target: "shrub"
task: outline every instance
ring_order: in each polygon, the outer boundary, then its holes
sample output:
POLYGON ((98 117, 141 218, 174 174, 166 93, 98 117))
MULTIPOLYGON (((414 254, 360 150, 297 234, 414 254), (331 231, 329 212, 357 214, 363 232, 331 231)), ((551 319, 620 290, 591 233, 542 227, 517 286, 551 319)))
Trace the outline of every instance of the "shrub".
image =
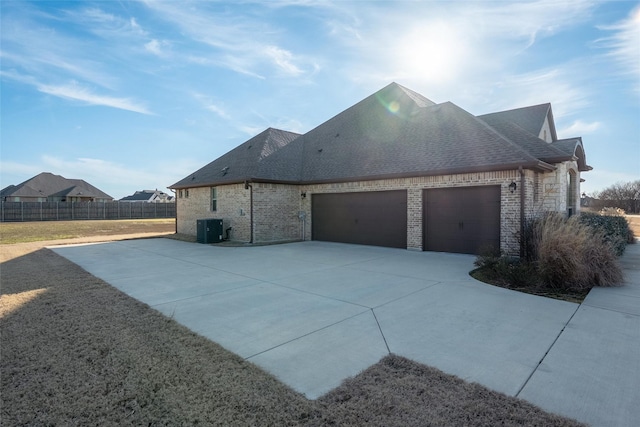
POLYGON ((581 217, 574 216, 568 219, 559 214, 549 214, 541 218, 534 227, 539 236, 539 240, 537 244, 538 272, 544 284, 553 289, 563 289, 577 291, 589 289, 595 285, 602 286, 613 286, 619 284, 622 280, 622 272, 616 258, 616 253, 611 243, 599 228, 587 225, 581 217))
MULTIPOLYGON (((624 252, 628 243, 634 243, 635 241, 633 233, 627 220, 625 217, 617 214, 611 215, 600 215, 586 212, 579 215, 580 222, 594 229, 595 233, 603 236, 604 240, 610 243, 614 250, 617 256, 621 256, 624 252)), ((611 213, 616 212, 611 210, 611 213)))

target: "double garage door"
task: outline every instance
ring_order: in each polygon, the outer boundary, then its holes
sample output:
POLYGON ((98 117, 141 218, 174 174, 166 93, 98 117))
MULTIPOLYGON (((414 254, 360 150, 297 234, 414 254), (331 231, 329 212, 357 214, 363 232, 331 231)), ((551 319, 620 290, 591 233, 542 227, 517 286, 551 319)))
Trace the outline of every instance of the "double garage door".
MULTIPOLYGON (((317 240, 390 247, 407 248, 407 192, 403 190, 389 191, 348 193, 314 194, 312 198, 312 239, 317 240)), ((499 248, 500 234, 500 186, 471 187, 423 190, 423 246, 425 250, 446 252, 475 253, 483 246, 492 245, 499 248)))

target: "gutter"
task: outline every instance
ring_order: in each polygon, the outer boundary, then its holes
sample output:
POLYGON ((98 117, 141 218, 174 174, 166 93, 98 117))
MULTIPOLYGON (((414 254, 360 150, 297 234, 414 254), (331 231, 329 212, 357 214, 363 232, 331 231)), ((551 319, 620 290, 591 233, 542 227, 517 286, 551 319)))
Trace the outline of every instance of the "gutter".
POLYGON ((176 190, 170 188, 170 192, 171 190, 174 194, 175 203, 176 213, 174 224, 174 233, 177 234, 178 234, 178 226, 177 221, 178 213, 177 215, 178 205, 178 200, 176 192, 176 190))
POLYGON ((419 170, 407 172, 403 172, 372 175, 348 175, 322 179, 294 180, 248 177, 244 178, 235 178, 227 180, 213 180, 179 185, 175 185, 168 188, 175 189, 194 188, 245 183, 245 189, 250 189, 250 183, 255 182, 275 184, 298 185, 310 185, 319 184, 338 183, 350 181, 372 181, 376 180, 410 178, 428 176, 435 176, 455 174, 476 173, 512 170, 522 167, 526 169, 537 170, 541 172, 547 172, 554 171, 556 167, 537 158, 535 161, 520 163, 498 164, 472 167, 452 168, 445 168, 436 170, 424 171, 419 170))

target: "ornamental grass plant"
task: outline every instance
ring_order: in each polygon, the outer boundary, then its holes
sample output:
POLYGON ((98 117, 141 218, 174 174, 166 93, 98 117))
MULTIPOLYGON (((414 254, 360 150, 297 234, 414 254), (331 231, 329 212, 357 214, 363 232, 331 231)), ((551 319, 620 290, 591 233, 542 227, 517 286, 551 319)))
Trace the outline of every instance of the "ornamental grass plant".
POLYGON ((595 286, 615 286, 621 283, 623 279, 622 272, 617 260, 617 250, 602 230, 588 225, 582 221, 580 216, 574 216, 568 219, 559 214, 547 214, 537 220, 534 226, 535 246, 537 269, 541 282, 547 287, 553 289, 565 289, 573 291, 587 290, 595 286))
POLYGON ((624 217, 584 214, 567 218, 559 213, 547 213, 527 221, 519 238, 523 249, 521 258, 510 257, 492 250, 484 250, 475 261, 475 265, 479 267, 473 274, 477 279, 500 286, 532 293, 557 297, 563 299, 583 299, 591 288, 595 286, 607 287, 621 285, 623 278, 622 271, 617 258, 623 252, 629 238, 627 233, 633 235, 624 217))

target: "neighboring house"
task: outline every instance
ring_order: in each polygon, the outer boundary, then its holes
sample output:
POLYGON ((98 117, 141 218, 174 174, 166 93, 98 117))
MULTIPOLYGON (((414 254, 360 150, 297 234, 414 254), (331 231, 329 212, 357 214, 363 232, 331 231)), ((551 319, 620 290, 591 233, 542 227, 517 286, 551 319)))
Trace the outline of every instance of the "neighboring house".
POLYGON ((448 252, 476 253, 485 246, 493 246, 511 254, 519 253, 518 235, 523 219, 544 211, 564 212, 570 215, 579 211, 581 173, 592 169, 587 165, 581 138, 558 140, 550 103, 480 116, 475 116, 450 102, 437 104, 417 93, 397 84, 392 83, 303 135, 269 128, 171 186, 177 193, 177 232, 195 236, 197 218, 223 218, 225 230, 230 227, 232 240, 258 243, 308 239, 448 252))
POLYGON ((595 208, 602 205, 602 203, 599 199, 593 198, 584 194, 583 194, 580 200, 580 206, 585 208, 589 208, 591 207, 595 208))
POLYGON ((17 185, 11 185, 0 191, 0 197, 2 201, 11 202, 105 202, 112 201, 113 198, 92 185, 81 179, 69 179, 47 172, 43 172, 17 185))
POLYGON ((174 202, 175 200, 174 196, 171 196, 163 192, 156 189, 157 190, 147 190, 137 191, 132 195, 123 198, 118 201, 125 202, 136 202, 159 203, 163 203, 174 202))

